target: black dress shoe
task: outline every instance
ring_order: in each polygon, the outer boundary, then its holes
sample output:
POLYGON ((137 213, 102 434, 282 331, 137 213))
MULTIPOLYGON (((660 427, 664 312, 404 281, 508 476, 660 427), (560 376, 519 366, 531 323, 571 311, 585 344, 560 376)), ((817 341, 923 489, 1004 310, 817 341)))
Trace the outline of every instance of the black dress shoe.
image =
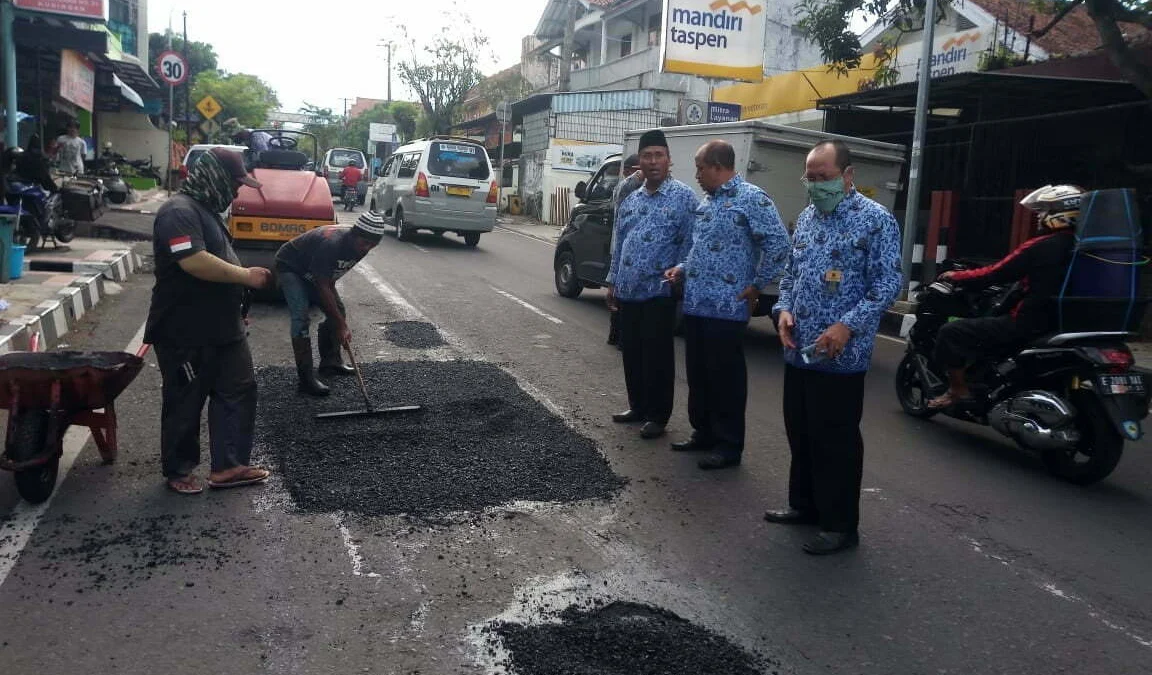
POLYGON ((772 510, 766 511, 763 518, 768 522, 779 524, 794 525, 813 525, 818 524, 818 518, 814 513, 788 508, 790 509, 772 510))
POLYGON ((616 423, 629 423, 642 421, 643 419, 642 415, 636 411, 632 410, 628 410, 623 412, 614 414, 612 416, 612 421, 616 423))
POLYGON ((832 532, 822 531, 812 540, 803 545, 804 552, 813 555, 827 555, 854 548, 859 545, 859 537, 857 532, 832 532))
POLYGON ((700 442, 695 439, 690 439, 686 441, 674 442, 670 444, 671 449, 676 452, 706 452, 712 450, 713 444, 700 442))
POLYGON ((659 438, 665 434, 665 425, 658 423, 649 421, 643 425, 640 431, 641 438, 648 440, 659 438))
POLYGON ((740 456, 732 456, 716 453, 712 453, 704 457, 698 461, 698 467, 703 470, 715 470, 739 466, 741 462, 740 456))

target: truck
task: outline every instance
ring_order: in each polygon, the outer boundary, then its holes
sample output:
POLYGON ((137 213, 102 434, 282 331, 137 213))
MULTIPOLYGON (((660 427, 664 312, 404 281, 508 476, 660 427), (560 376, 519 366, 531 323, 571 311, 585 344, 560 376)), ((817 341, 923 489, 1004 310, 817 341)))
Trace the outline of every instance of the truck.
MULTIPOLYGON (((799 214, 808 204, 807 192, 801 181, 807 154, 813 145, 822 140, 841 140, 847 144, 852 154, 857 190, 891 210, 900 189, 900 174, 904 159, 904 146, 767 123, 759 119, 736 122, 663 127, 672 161, 672 176, 690 185, 702 199, 705 193, 695 180, 695 153, 707 141, 721 139, 731 143, 735 151, 737 172, 750 182, 764 189, 773 200, 790 232, 799 214)), ((558 240, 554 255, 554 286, 563 297, 577 297, 584 288, 600 288, 609 270, 611 238, 615 220, 610 198, 620 177, 622 158, 637 152, 639 139, 649 128, 626 132, 623 155, 609 156, 588 182, 577 184, 574 194, 579 200, 558 240)), ((775 302, 778 292, 775 284, 766 291, 756 314, 761 315, 775 302)))

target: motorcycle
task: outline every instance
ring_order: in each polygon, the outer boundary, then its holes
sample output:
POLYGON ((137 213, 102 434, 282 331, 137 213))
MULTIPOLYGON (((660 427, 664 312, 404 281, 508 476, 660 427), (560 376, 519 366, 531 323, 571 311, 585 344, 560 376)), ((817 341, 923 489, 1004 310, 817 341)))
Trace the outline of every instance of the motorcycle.
POLYGON ((22 207, 18 224, 13 236, 14 243, 26 246, 29 252, 51 239, 55 248, 61 244, 69 242, 74 238, 76 227, 75 221, 65 216, 61 194, 48 192, 38 185, 16 181, 9 181, 6 198, 8 205, 22 207))
POLYGON ((941 413, 960 420, 991 427, 1026 450, 1038 452, 1048 472, 1078 485, 1089 485, 1107 477, 1120 461, 1125 440, 1137 441, 1143 434, 1141 422, 1150 412, 1145 376, 1133 370, 1134 358, 1125 341, 1130 332, 1078 332, 1044 336, 1008 353, 993 354, 968 368, 966 374, 974 399, 974 404, 940 410, 927 407, 929 400, 947 391, 946 374, 932 359, 940 328, 953 319, 995 315, 1008 303, 1011 290, 996 286, 980 291, 969 291, 944 281, 937 281, 917 294, 916 321, 908 335, 907 352, 897 369, 895 384, 898 400, 905 413, 924 420, 941 413))
POLYGON ((124 157, 116 153, 105 153, 104 155, 87 163, 86 167, 87 175, 101 179, 103 184, 106 199, 115 204, 123 204, 131 202, 133 198, 134 190, 122 177, 118 167, 118 163, 124 161, 124 157))
POLYGON ((346 212, 353 211, 358 202, 358 196, 356 186, 344 186, 342 193, 342 203, 346 212))

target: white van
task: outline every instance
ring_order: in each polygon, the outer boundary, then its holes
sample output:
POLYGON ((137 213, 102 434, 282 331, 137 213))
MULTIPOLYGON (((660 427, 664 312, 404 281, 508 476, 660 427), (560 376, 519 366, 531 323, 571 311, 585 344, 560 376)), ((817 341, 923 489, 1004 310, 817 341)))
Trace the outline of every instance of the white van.
POLYGON ((341 176, 343 169, 353 162, 357 163, 360 168, 366 170, 367 164, 364 153, 356 149, 339 147, 327 150, 320 165, 317 169, 317 174, 327 179, 332 196, 339 196, 343 195, 343 182, 341 176))
POLYGON ((468 246, 476 246, 482 233, 492 231, 495 226, 499 188, 486 149, 474 140, 449 136, 436 136, 411 142, 398 148, 377 172, 370 199, 369 209, 392 223, 400 240, 405 240, 417 230, 426 230, 439 234, 451 232, 461 235, 468 246))

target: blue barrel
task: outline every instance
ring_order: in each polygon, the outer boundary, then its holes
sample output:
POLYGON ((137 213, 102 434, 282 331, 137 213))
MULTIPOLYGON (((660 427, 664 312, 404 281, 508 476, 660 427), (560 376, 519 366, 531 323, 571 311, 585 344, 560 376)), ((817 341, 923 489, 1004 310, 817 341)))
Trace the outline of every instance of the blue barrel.
POLYGON ((19 213, 17 207, 5 206, 0 206, 0 283, 7 283, 13 278, 10 257, 12 253, 13 239, 19 213))
POLYGON ((8 257, 10 268, 10 279, 17 279, 22 277, 25 252, 26 247, 23 245, 12 245, 10 255, 8 257))

